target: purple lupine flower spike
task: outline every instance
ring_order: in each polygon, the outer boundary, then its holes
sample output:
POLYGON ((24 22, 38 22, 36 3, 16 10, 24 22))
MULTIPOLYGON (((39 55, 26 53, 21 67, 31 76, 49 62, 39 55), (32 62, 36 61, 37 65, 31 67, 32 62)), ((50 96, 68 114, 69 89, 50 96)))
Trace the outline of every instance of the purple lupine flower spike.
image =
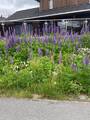
POLYGON ((56 44, 57 42, 56 35, 54 35, 53 39, 53 43, 56 44))
POLYGON ((80 44, 81 40, 81 35, 78 35, 78 41, 80 44))
POLYGON ((73 63, 71 66, 73 70, 73 71, 77 71, 77 65, 73 63))
POLYGON ((84 26, 81 30, 80 34, 83 35, 85 33, 84 26))
POLYGON ((32 38, 30 36, 29 42, 30 40, 30 44, 32 44, 32 38))
POLYGON ((42 37, 42 43, 46 42, 45 41, 45 37, 42 37))
POLYGON ((16 41, 16 43, 21 43, 22 41, 20 37, 18 37, 16 41))
POLYGON ((73 37, 74 37, 74 40, 77 39, 78 35, 76 32, 73 37))
POLYGON ((38 48, 38 52, 39 56, 42 56, 42 49, 40 48, 38 48))
POLYGON ((89 59, 86 55, 83 60, 83 64, 85 65, 89 65, 89 59))
POLYGON ((73 43, 75 39, 73 33, 71 31, 70 38, 73 43))
POLYGON ((76 51, 77 51, 79 47, 77 43, 75 47, 76 51))
POLYGON ((45 42, 48 43, 49 37, 47 36, 45 36, 45 42))

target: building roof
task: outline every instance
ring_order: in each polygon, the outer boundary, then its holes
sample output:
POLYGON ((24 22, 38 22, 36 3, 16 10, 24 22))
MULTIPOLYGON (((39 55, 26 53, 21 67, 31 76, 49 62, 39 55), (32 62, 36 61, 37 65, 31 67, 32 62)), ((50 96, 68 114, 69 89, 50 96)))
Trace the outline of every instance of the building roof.
POLYGON ((1 22, 5 21, 5 17, 0 16, 2 17, 0 17, 0 22, 1 22))
POLYGON ((39 0, 35 0, 39 2, 41 1, 39 0))
POLYGON ((11 20, 24 19, 25 18, 38 16, 39 10, 39 8, 32 8, 34 9, 29 9, 15 12, 15 13, 7 18, 7 20, 11 20))
POLYGON ((88 11, 89 17, 90 15, 90 4, 86 3, 88 4, 82 4, 78 6, 65 7, 60 9, 52 9, 51 11, 51 9, 47 11, 40 11, 39 8, 35 8, 26 10, 18 11, 9 17, 8 16, 7 21, 22 21, 26 20, 33 19, 43 18, 51 16, 63 15, 68 14, 81 12, 88 11))

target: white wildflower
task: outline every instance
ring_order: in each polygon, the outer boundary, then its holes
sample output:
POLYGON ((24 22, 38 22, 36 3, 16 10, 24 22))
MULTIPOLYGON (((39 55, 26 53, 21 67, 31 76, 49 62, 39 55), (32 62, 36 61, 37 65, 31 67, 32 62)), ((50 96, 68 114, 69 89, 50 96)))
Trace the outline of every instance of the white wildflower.
POLYGON ((54 71, 53 74, 53 76, 57 76, 57 72, 54 71))
POLYGON ((55 85, 58 83, 55 81, 54 84, 55 85))

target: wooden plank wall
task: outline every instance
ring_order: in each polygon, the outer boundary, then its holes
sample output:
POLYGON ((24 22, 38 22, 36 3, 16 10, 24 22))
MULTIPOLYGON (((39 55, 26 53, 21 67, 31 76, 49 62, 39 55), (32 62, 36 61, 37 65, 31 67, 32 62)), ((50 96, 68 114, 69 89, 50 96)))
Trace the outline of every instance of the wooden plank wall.
MULTIPOLYGON (((54 8, 60 8, 68 6, 79 5, 80 4, 89 3, 89 0, 53 0, 54 8)), ((40 5, 40 10, 48 10, 49 8, 49 0, 41 0, 40 5)))
POLYGON ((48 10, 49 8, 48 0, 41 0, 40 3, 40 10, 48 10))

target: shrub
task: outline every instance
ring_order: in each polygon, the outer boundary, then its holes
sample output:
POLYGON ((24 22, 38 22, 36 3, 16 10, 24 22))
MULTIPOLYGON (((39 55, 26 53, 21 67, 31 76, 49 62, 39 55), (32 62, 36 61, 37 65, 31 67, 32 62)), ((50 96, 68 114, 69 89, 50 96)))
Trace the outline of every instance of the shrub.
POLYGON ((82 38, 82 47, 85 48, 90 48, 90 34, 85 34, 82 38))
POLYGON ((42 57, 40 58, 35 58, 35 59, 30 61, 30 67, 29 68, 32 73, 33 81, 35 83, 39 83, 47 81, 49 77, 50 76, 53 69, 53 65, 49 58, 47 57, 42 57))

